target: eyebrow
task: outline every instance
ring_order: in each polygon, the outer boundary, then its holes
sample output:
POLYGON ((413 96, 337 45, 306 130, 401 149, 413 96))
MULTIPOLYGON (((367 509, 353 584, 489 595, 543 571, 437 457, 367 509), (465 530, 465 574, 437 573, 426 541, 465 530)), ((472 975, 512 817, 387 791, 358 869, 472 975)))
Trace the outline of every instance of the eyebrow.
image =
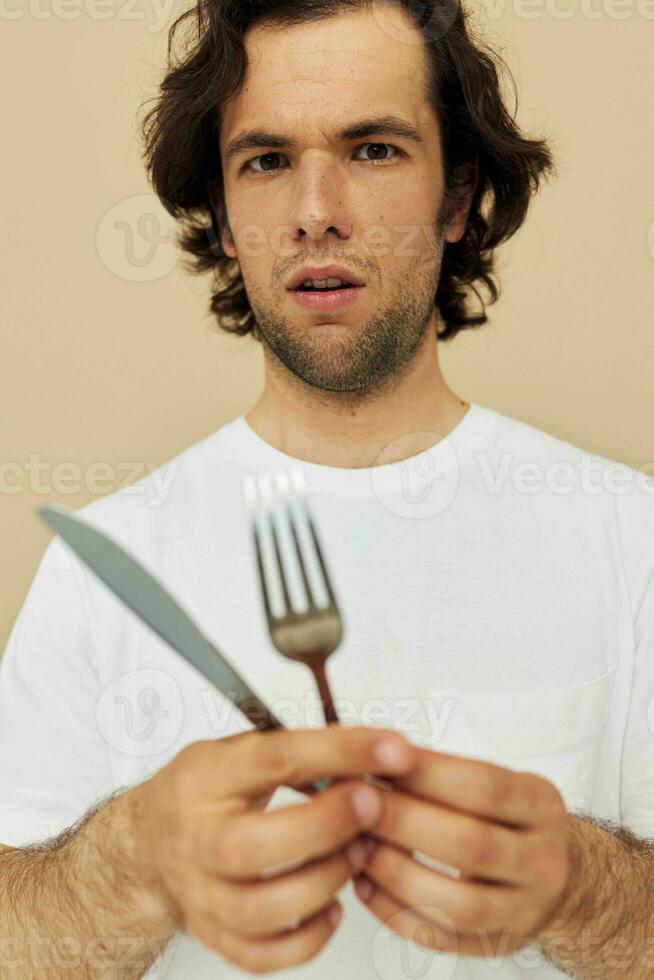
MULTIPOLYGON (((352 141, 369 137, 387 135, 410 140, 419 144, 424 142, 423 138, 415 127, 401 118, 393 115, 383 115, 365 119, 347 126, 334 134, 334 140, 341 142, 352 141)), ((296 147, 297 142, 293 137, 260 129, 250 129, 239 134, 227 144, 225 151, 225 168, 229 166, 236 157, 252 150, 267 147, 279 149, 296 147)))

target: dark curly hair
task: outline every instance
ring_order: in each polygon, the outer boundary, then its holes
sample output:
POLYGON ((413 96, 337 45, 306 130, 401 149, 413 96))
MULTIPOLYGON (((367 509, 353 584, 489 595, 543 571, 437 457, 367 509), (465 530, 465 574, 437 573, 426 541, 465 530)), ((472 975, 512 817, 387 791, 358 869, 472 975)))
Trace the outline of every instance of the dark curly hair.
MULTIPOLYGON (((145 164, 150 182, 165 208, 181 223, 179 246, 192 257, 182 265, 192 274, 215 270, 215 287, 209 309, 226 332, 260 338, 237 259, 226 256, 221 246, 220 227, 229 228, 219 147, 221 105, 240 91, 247 71, 246 32, 256 24, 290 26, 374 6, 376 0, 197 0, 197 5, 180 15, 171 26, 168 38, 168 66, 159 91, 142 123, 145 164), (175 60, 172 47, 181 26, 193 26, 181 60, 175 60), (219 213, 212 206, 208 188, 212 189, 219 213)), ((446 244, 435 302, 439 340, 450 340, 460 331, 487 323, 486 306, 475 284, 484 284, 490 295, 489 304, 496 302, 501 292, 494 275, 494 248, 514 235, 525 220, 531 195, 537 191, 542 175, 556 172, 547 141, 524 138, 503 102, 498 67, 505 68, 515 94, 515 83, 501 58, 473 39, 460 0, 383 0, 403 7, 421 33, 429 56, 428 98, 441 127, 445 176, 444 205, 455 202, 461 182, 459 167, 471 164, 477 177, 466 230, 460 242, 446 244), (482 308, 476 315, 468 310, 469 289, 474 292, 482 308)))

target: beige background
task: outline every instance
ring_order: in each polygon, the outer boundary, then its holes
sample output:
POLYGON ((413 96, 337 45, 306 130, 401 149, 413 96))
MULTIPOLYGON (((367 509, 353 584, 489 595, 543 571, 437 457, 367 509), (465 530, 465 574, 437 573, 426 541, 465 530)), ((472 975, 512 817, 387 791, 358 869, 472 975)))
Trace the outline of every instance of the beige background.
MULTIPOLYGON (((0 652, 51 534, 34 512, 47 499, 75 508, 140 476, 252 406, 263 382, 262 354, 253 341, 218 335, 206 311, 209 281, 184 274, 173 244, 152 240, 152 231, 165 238, 172 229, 163 209, 151 198, 140 158, 135 111, 154 89, 164 58, 170 11, 146 0, 103 0, 6 0, 0 16, 3 150, 0 189, 2 278, 0 388, 0 542, 0 652), (93 463, 106 463, 104 483, 93 484, 93 463)), ((488 0, 479 9, 486 39, 501 49, 515 76, 520 97, 519 120, 530 133, 551 138, 560 174, 536 198, 527 226, 501 254, 502 299, 492 310, 490 325, 441 346, 445 376, 459 394, 529 422, 588 449, 638 467, 654 461, 653 391, 654 153, 651 56, 654 45, 654 1, 645 0, 555 0, 488 0)))

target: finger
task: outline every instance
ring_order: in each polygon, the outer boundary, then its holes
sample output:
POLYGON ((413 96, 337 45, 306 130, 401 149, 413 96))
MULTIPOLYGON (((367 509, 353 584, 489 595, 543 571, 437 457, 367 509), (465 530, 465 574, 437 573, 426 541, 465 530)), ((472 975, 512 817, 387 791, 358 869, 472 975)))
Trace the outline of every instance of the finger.
POLYGON ((263 813, 253 811, 231 815, 216 821, 205 821, 198 829, 198 861, 204 868, 236 881, 256 878, 265 873, 269 874, 290 863, 305 863, 340 850, 363 830, 374 825, 381 811, 380 791, 360 781, 349 780, 335 785, 316 798, 263 813))
POLYGON ((560 794, 549 781, 534 773, 520 772, 475 759, 470 759, 416 747, 420 763, 413 771, 394 780, 397 787, 484 818, 491 819, 514 826, 535 827, 558 817, 563 806, 560 794))
POLYGON ((236 883, 221 879, 214 879, 204 892, 202 898, 204 912, 213 910, 217 921, 230 932, 245 938, 260 938, 287 930, 297 921, 304 921, 330 905, 341 887, 363 866, 364 860, 360 861, 355 870, 344 851, 268 881, 249 883, 236 883))
POLYGON ((472 933, 479 928, 496 931, 511 923, 514 929, 520 929, 520 910, 525 904, 529 890, 494 884, 477 884, 457 879, 429 868, 404 851, 392 846, 378 844, 365 864, 365 876, 405 908, 420 906, 422 917, 446 930, 455 928, 464 933, 472 933))
POLYGON ((369 773, 408 773, 415 764, 416 748, 399 733, 360 726, 349 727, 333 724, 320 729, 284 730, 247 733, 230 743, 220 755, 215 770, 222 787, 229 786, 230 794, 244 796, 261 795, 280 785, 298 787, 324 776, 354 777, 369 773))
POLYGON ((529 880, 527 849, 533 849, 532 832, 516 830, 442 807, 435 803, 405 793, 390 791, 383 795, 382 814, 371 832, 372 836, 410 852, 415 850, 457 869, 466 874, 514 884, 527 884, 529 880))
MULTIPOLYGON (((375 786, 384 791, 394 788, 394 784, 393 780, 389 779, 385 776, 373 775, 367 773, 361 776, 363 781, 375 786)), ((304 793, 309 796, 316 796, 323 790, 316 790, 313 784, 308 784, 296 787, 298 791, 304 793)), ((333 780, 334 783, 339 780, 333 780)))
POLYGON ((255 941, 238 936, 216 925, 212 916, 202 913, 192 920, 187 930, 206 945, 218 951, 230 961, 247 972, 258 974, 301 964, 314 958, 326 944, 335 932, 342 914, 342 907, 336 902, 335 913, 330 910, 322 911, 300 925, 297 929, 272 937, 255 941))
POLYGON ((510 929, 493 932, 483 929, 478 930, 473 934, 466 934, 456 930, 445 930, 423 917, 421 906, 413 906, 407 909, 363 875, 355 879, 355 890, 358 897, 381 922, 390 930, 409 939, 418 945, 431 950, 466 956, 502 957, 513 951, 520 941, 512 938, 510 929))

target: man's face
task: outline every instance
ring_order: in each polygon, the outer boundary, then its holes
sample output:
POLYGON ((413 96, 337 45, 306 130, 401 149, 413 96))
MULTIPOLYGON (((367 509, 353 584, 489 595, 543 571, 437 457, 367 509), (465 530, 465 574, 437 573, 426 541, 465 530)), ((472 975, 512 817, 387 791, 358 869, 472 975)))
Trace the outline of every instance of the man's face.
POLYGON ((438 123, 424 94, 428 59, 419 34, 403 12, 385 4, 370 12, 357 12, 283 29, 256 27, 247 34, 249 72, 242 92, 224 107, 220 141, 228 217, 234 240, 223 234, 223 246, 228 255, 238 258, 248 296, 263 342, 296 378, 315 388, 330 391, 379 390, 402 377, 436 325, 434 303, 445 241, 458 241, 465 229, 465 218, 441 223, 444 181, 438 123), (305 265, 321 267, 330 264, 344 265, 367 284, 354 301, 331 313, 305 310, 296 303, 286 284, 305 265), (381 115, 399 117, 419 134, 421 141, 384 132, 341 142, 334 134, 359 122, 381 115), (225 151, 235 137, 252 128, 293 138, 294 146, 257 145, 226 161, 225 151))

